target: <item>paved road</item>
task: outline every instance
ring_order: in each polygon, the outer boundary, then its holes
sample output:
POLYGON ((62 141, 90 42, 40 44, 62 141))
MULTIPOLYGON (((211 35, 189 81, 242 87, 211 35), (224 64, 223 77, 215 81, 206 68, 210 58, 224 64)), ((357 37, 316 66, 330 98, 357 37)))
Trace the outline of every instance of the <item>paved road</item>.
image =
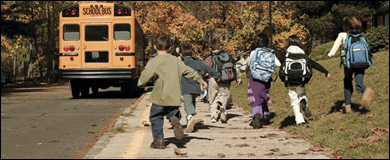
POLYGON ((47 159, 55 159, 59 158, 63 159, 82 158, 87 151, 95 144, 105 130, 110 129, 125 108, 129 107, 136 98, 127 98, 122 95, 119 88, 110 88, 107 90, 102 90, 97 96, 88 98, 78 99, 72 99, 70 93, 68 86, 54 86, 50 87, 18 88, 1 88, 1 159, 19 158, 38 159, 42 158, 47 159))
MULTIPOLYGON (((228 123, 223 123, 219 122, 215 123, 210 123, 210 115, 208 106, 206 104, 199 102, 197 119, 203 120, 203 123, 196 124, 194 133, 185 133, 185 137, 181 140, 176 140, 169 122, 166 119, 164 126, 165 142, 168 146, 165 150, 151 149, 152 136, 148 118, 150 107, 148 100, 150 93, 146 93, 131 107, 125 110, 125 113, 131 113, 130 116, 121 116, 115 126, 124 128, 126 132, 120 133, 108 133, 103 136, 84 158, 87 159, 136 158, 153 159, 168 158, 172 159, 195 158, 217 158, 240 159, 249 158, 254 159, 263 158, 268 159, 273 158, 277 159, 281 158, 294 159, 329 159, 331 154, 329 150, 317 147, 296 135, 292 135, 284 131, 267 126, 258 130, 253 130, 249 125, 251 113, 244 112, 243 110, 235 105, 228 112, 228 123)), ((186 128, 186 120, 182 117, 181 123, 186 128)), ((182 107, 181 109, 183 116, 185 115, 182 107)))

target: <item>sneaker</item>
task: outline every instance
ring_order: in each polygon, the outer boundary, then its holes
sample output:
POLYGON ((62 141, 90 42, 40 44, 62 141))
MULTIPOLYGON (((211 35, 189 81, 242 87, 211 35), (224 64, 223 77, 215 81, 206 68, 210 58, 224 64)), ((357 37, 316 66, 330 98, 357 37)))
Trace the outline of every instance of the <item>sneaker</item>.
POLYGON ((302 99, 300 102, 300 108, 303 110, 306 117, 311 117, 312 115, 308 107, 307 108, 307 103, 305 99, 302 99))
POLYGON ((223 122, 227 122, 227 116, 226 109, 222 107, 220 108, 221 118, 222 123, 223 122))
POLYGON ((351 113, 352 112, 351 105, 345 105, 345 103, 343 103, 343 107, 345 111, 345 113, 351 113))
POLYGON ((187 133, 191 133, 194 129, 194 128, 196 121, 195 117, 191 115, 189 115, 187 120, 188 120, 186 131, 187 133))
POLYGON ((217 121, 218 120, 214 117, 211 118, 211 123, 216 123, 217 121))
POLYGON ((261 119, 261 115, 260 114, 256 114, 254 117, 253 122, 253 129, 258 129, 262 127, 261 119))
POLYGON ((184 133, 183 128, 179 121, 179 119, 175 116, 171 118, 171 125, 173 126, 175 138, 180 140, 181 139, 184 137, 184 133))
POLYGON ((361 103, 362 106, 369 106, 371 102, 371 100, 374 94, 374 90, 373 89, 369 87, 370 88, 366 88, 365 93, 364 91, 361 103))
POLYGON ((157 140, 159 141, 155 141, 151 143, 150 148, 157 149, 165 149, 166 148, 165 144, 163 140, 157 140))
POLYGON ((302 126, 306 124, 305 122, 302 122, 297 124, 298 126, 302 126))

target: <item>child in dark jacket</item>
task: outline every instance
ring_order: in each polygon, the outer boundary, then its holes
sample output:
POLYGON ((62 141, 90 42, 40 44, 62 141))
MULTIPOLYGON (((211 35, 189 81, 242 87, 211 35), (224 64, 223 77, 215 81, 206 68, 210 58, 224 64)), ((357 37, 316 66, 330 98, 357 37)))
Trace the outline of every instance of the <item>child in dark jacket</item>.
MULTIPOLYGON (((189 79, 183 76, 181 80, 182 84, 182 92, 185 110, 185 111, 187 115, 187 126, 186 130, 189 134, 193 131, 196 121, 195 117, 196 113, 195 109, 196 107, 196 97, 203 93, 200 89, 199 83, 191 79, 189 79)), ((193 69, 199 73, 200 72, 207 73, 213 77, 214 79, 218 79, 219 78, 219 74, 213 69, 209 66, 202 62, 196 61, 196 60, 192 58, 193 50, 190 44, 183 44, 181 47, 180 51, 180 55, 181 55, 185 64, 193 69)))
MULTIPOLYGON (((280 74, 279 72, 280 79, 284 82, 288 92, 295 117, 295 120, 297 125, 301 125, 305 124, 305 121, 302 114, 300 111, 301 108, 304 112, 306 117, 310 117, 311 113, 308 107, 308 98, 306 97, 305 84, 309 82, 306 79, 304 83, 293 83, 292 81, 288 80, 289 76, 285 76, 283 68, 286 68, 286 56, 281 56, 279 59, 282 65, 280 69, 280 74)), ((301 42, 297 36, 295 35, 291 35, 293 36, 289 36, 287 40, 286 55, 290 53, 306 53, 301 49, 302 47, 301 42)), ((325 78, 326 76, 330 81, 330 73, 323 67, 319 64, 312 60, 308 58, 308 63, 309 63, 311 67, 325 74, 325 78)))

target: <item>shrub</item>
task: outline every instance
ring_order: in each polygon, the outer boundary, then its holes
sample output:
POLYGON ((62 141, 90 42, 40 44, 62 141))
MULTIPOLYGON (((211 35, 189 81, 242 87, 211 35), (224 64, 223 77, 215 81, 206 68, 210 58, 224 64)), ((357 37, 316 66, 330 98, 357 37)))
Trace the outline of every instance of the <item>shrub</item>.
MULTIPOLYGON (((328 54, 332 48, 334 43, 334 41, 333 41, 317 46, 314 50, 313 49, 309 56, 311 59, 315 61, 327 59, 328 58, 328 54)), ((340 46, 339 48, 336 52, 336 56, 339 52, 340 54, 340 46)))
POLYGON ((366 40, 369 45, 371 52, 376 52, 385 50, 389 50, 389 27, 384 26, 380 26, 378 27, 374 27, 368 30, 367 33, 363 34, 366 40))

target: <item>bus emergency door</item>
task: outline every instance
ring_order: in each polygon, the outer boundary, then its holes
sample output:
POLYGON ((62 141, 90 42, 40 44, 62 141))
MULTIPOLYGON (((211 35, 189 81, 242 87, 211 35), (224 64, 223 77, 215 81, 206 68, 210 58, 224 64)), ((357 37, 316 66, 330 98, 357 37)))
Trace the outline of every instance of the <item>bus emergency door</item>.
POLYGON ((111 23, 82 23, 82 31, 83 29, 82 38, 82 45, 81 50, 84 56, 83 55, 82 62, 83 60, 82 67, 85 68, 110 68, 112 65, 112 54, 113 56, 112 43, 113 39, 112 34, 112 30, 111 23))

